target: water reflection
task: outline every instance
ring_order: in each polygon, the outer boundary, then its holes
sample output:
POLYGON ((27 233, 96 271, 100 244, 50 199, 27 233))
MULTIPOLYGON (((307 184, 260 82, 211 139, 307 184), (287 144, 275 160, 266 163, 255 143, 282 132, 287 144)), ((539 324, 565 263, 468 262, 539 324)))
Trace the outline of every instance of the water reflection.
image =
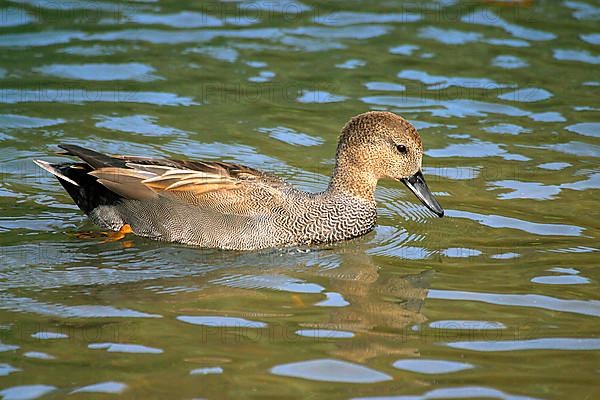
POLYGON ((66 121, 62 119, 56 119, 40 118, 22 115, 6 114, 2 114, 0 117, 0 128, 7 129, 39 128, 44 127, 52 126, 64 123, 66 121))
POLYGON ((513 36, 534 41, 543 41, 555 39, 557 36, 551 33, 519 26, 506 21, 489 9, 482 8, 471 14, 466 15, 461 18, 463 22, 483 25, 497 27, 501 28, 513 36))
POLYGON ((431 299, 455 300, 474 301, 509 306, 530 307, 593 316, 600 317, 600 301, 594 300, 573 300, 561 299, 548 296, 529 294, 511 294, 489 293, 458 291, 438 290, 430 290, 427 296, 431 299))
POLYGON ((147 115, 134 115, 130 116, 118 117, 105 116, 101 116, 99 121, 95 126, 108 129, 115 131, 130 133, 135 133, 150 136, 184 136, 188 135, 185 131, 175 128, 167 126, 162 126, 156 123, 157 119, 154 117, 147 115))
POLYGON ((600 7, 597 7, 591 4, 586 3, 577 1, 573 1, 569 0, 562 3, 567 7, 573 10, 572 14, 574 18, 581 20, 597 20, 600 16, 600 7))
POLYGON ((427 27, 419 29, 419 37, 432 40, 445 44, 452 45, 462 45, 474 42, 481 42, 494 45, 513 47, 529 47, 530 45, 527 41, 516 39, 510 39, 488 38, 484 35, 478 32, 464 31, 453 29, 446 29, 434 27, 427 27))
POLYGON ((30 91, 18 89, 0 89, 0 103, 14 104, 19 103, 28 103, 32 102, 41 103, 52 103, 57 102, 69 104, 77 104, 103 102, 116 103, 144 103, 156 105, 179 106, 187 106, 196 105, 192 98, 182 97, 172 93, 149 92, 137 91, 137 87, 130 87, 128 91, 123 91, 103 90, 96 88, 92 90, 81 88, 72 88, 63 90, 57 89, 45 89, 42 91, 30 91))
POLYGON ((14 367, 9 364, 4 363, 0 363, 0 376, 7 376, 13 373, 21 371, 21 369, 17 368, 14 367))
POLYGON ((263 328, 267 326, 265 323, 254 321, 250 321, 246 319, 230 317, 212 316, 180 316, 176 318, 180 321, 195 325, 201 325, 224 328, 226 327, 249 328, 263 328))
POLYGON ((157 314, 151 314, 123 308, 116 308, 111 306, 95 305, 76 305, 72 306, 56 303, 48 303, 25 297, 17 297, 11 294, 3 293, 0 297, 0 309, 16 312, 21 312, 34 313, 49 316, 65 318, 160 318, 161 316, 157 314))
POLYGON ((286 364, 277 366, 271 369, 272 374, 300 378, 319 381, 334 382, 363 383, 373 383, 391 380, 391 376, 363 366, 343 361, 332 359, 323 359, 319 360, 312 360, 286 364))
POLYGON ((502 94, 497 97, 500 99, 509 101, 522 102, 534 102, 546 100, 554 96, 550 92, 544 89, 538 88, 533 87, 502 94))
POLYGON ((491 89, 514 87, 517 85, 499 83, 487 78, 461 77, 451 77, 430 75, 426 72, 414 70, 403 70, 398 73, 397 77, 403 79, 416 80, 428 85, 427 89, 432 90, 437 90, 446 89, 453 86, 470 88, 491 89))
POLYGON ((123 392, 128 386, 122 382, 108 381, 85 386, 76 389, 69 393, 100 393, 119 394, 123 392))
POLYGON ((45 395, 54 391, 58 388, 50 385, 43 385, 23 385, 11 387, 4 389, 0 391, 0 395, 2 395, 3 400, 20 400, 35 399, 45 395))
POLYGON ((222 374, 224 370, 220 367, 210 367, 208 368, 201 368, 195 369, 190 371, 190 375, 205 375, 218 374, 222 374))
POLYGON ((299 330, 295 332, 298 336, 310 337, 318 340, 323 339, 336 339, 351 338, 355 336, 355 334, 351 332, 345 331, 332 330, 324 329, 302 329, 304 330, 299 330))
POLYGON ((31 351, 23 353, 23 356, 27 358, 37 359, 42 360, 52 360, 57 358, 49 354, 43 352, 39 352, 31 351))
POLYGON ((570 61, 575 61, 592 64, 600 64, 600 56, 592 55, 589 51, 583 50, 559 49, 555 49, 553 54, 555 59, 559 60, 570 61))
POLYGON ((165 79, 154 74, 155 69, 149 65, 138 63, 131 63, 115 64, 100 63, 96 64, 55 64, 42 66, 34 69, 34 71, 44 74, 69 79, 73 79, 99 81, 105 81, 126 80, 146 82, 162 79, 165 79))
POLYGON ((591 122, 589 123, 580 123, 567 126, 565 129, 569 131, 577 133, 581 135, 593 137, 600 137, 600 123, 596 122, 591 122))
POLYGON ((50 332, 37 332, 31 335, 31 337, 36 339, 43 340, 62 339, 64 339, 68 338, 68 335, 62 333, 50 332))
POLYGON ((530 65, 524 60, 516 56, 508 55, 499 55, 494 58, 491 63, 495 66, 506 69, 513 69, 524 68, 530 65))
POLYGON ((532 350, 600 350, 600 339, 588 338, 536 338, 538 339, 514 341, 482 341, 458 342, 448 343, 448 347, 477 351, 488 351, 486 352, 501 351, 532 350))
POLYGON ((495 228, 510 228, 520 230, 534 234, 546 236, 547 235, 580 236, 584 230, 584 228, 572 225, 550 224, 536 223, 509 217, 494 215, 486 215, 457 210, 448 210, 445 214, 458 218, 466 218, 478 222, 483 225, 495 228))
POLYGON ((463 387, 458 387, 435 389, 418 396, 403 396, 371 397, 355 398, 352 400, 382 400, 386 399, 390 400, 425 400, 451 398, 488 398, 504 400, 536 400, 536 398, 511 394, 494 388, 477 386, 461 386, 463 387))
POLYGON ((446 118, 455 117, 459 118, 472 117, 483 117, 489 114, 497 114, 509 116, 526 116, 531 113, 510 105, 471 100, 460 100, 462 99, 449 100, 437 99, 434 97, 430 99, 426 98, 385 96, 370 96, 360 99, 365 103, 374 105, 399 107, 404 113, 419 111, 417 112, 428 112, 433 116, 446 118))
POLYGON ((411 359, 410 359, 397 360, 393 365, 395 368, 423 374, 442 374, 467 370, 475 367, 471 364, 442 360, 411 359))

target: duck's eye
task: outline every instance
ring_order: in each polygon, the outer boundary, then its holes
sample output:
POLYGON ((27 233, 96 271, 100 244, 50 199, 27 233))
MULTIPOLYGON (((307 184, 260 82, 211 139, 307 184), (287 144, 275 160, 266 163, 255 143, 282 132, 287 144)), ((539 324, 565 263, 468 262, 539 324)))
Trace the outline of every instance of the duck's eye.
POLYGON ((396 148, 399 153, 404 154, 407 152, 407 149, 405 145, 399 144, 395 146, 397 147, 396 148))

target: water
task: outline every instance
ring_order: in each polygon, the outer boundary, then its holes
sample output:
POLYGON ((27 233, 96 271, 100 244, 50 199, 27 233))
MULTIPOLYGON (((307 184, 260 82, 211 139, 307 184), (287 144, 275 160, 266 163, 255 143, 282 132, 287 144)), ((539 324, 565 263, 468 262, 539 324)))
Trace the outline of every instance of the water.
POLYGON ((0 4, 0 242, 0 394, 4 399, 71 396, 85 399, 105 392, 121 398, 372 398, 597 398, 600 394, 600 298, 598 196, 600 186, 598 2, 588 1, 532 2, 525 5, 443 1, 425 3, 209 2, 56 2, 17 0, 0 4), (390 110, 404 115, 419 128, 426 148, 424 172, 448 215, 438 220, 395 182, 382 182, 377 193, 380 219, 376 231, 355 241, 310 249, 290 249, 243 253, 189 248, 132 237, 109 243, 79 212, 52 176, 32 165, 31 158, 53 159, 57 143, 70 142, 112 153, 234 161, 269 170, 310 191, 326 187, 339 130, 347 118, 370 109, 390 110))

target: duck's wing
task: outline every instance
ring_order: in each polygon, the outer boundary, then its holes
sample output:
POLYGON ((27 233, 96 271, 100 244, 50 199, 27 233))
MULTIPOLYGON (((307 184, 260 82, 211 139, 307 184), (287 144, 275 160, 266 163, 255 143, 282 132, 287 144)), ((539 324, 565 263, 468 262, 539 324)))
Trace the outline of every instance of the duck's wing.
POLYGON ((108 156, 75 146, 61 146, 71 155, 79 156, 94 169, 87 174, 96 177, 98 182, 114 193, 124 198, 142 201, 162 197, 166 200, 188 203, 190 205, 212 210, 218 213, 250 216, 264 214, 265 210, 275 207, 283 202, 282 190, 288 184, 274 176, 239 164, 220 162, 186 161, 125 156, 108 156))

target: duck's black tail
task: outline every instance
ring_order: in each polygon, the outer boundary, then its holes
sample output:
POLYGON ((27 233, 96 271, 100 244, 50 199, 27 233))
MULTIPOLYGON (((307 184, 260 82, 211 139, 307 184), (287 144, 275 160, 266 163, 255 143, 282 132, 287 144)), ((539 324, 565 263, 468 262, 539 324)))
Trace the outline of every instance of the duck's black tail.
POLYGON ((74 156, 78 157, 94 169, 106 167, 111 167, 126 168, 126 163, 124 160, 100 153, 77 145, 65 144, 60 144, 58 147, 66 151, 59 153, 60 154, 74 156))
POLYGON ((113 205, 122 200, 122 197, 112 192, 104 186, 97 182, 97 178, 89 174, 92 170, 105 166, 120 166, 125 163, 121 160, 87 149, 74 145, 60 145, 66 152, 61 154, 78 156, 86 163, 66 163, 52 164, 42 160, 34 160, 34 163, 43 169, 53 174, 73 199, 78 207, 87 214, 100 205, 113 205))

